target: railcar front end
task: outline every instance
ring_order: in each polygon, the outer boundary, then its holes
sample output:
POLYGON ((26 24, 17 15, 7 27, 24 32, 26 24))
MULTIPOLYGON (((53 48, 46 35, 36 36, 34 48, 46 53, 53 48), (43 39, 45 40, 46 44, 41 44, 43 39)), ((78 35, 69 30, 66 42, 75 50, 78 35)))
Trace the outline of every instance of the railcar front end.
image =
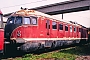
POLYGON ((16 14, 12 15, 8 18, 7 23, 5 27, 5 35, 6 41, 10 41, 9 42, 17 45, 17 48, 25 51, 31 51, 29 52, 37 50, 39 48, 41 48, 40 44, 41 46, 40 41, 37 41, 38 38, 37 38, 39 34, 38 31, 39 31, 38 24, 39 24, 38 21, 38 17, 36 16, 31 16, 27 15, 27 17, 25 14, 25 16, 21 14, 16 14))

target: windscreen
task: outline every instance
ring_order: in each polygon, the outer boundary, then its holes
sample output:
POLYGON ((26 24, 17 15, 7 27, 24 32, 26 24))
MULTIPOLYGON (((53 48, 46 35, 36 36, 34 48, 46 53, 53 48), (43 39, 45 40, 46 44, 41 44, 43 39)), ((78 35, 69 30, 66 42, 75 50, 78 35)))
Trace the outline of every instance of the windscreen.
POLYGON ((22 22, 22 17, 18 17, 20 16, 16 17, 15 22, 15 24, 21 24, 22 22))
POLYGON ((7 24, 21 24, 22 22, 22 17, 19 16, 13 17, 14 16, 10 17, 9 16, 7 24))
POLYGON ((15 17, 9 17, 7 21, 7 24, 14 24, 15 17))

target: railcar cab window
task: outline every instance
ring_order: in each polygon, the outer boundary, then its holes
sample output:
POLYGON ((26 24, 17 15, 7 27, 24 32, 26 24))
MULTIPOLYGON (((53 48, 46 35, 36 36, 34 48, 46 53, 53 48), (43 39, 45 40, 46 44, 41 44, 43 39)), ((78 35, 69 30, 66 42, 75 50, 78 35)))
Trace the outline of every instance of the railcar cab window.
POLYGON ((31 19, 31 24, 33 25, 37 25, 37 17, 30 17, 31 19))
POLYGON ((65 31, 68 31, 68 25, 65 25, 65 31))
POLYGON ((7 24, 14 24, 15 17, 9 17, 7 21, 7 24))
POLYGON ((22 17, 18 16, 14 17, 13 16, 9 18, 8 19, 7 24, 21 24, 22 22, 22 17))
POLYGON ((23 24, 30 24, 30 20, 31 21, 29 17, 24 17, 23 20, 24 18, 23 24))
POLYGON ((22 22, 22 17, 17 16, 15 20, 15 24, 21 24, 22 22))
POLYGON ((52 24, 52 29, 57 29, 57 23, 53 21, 52 24))

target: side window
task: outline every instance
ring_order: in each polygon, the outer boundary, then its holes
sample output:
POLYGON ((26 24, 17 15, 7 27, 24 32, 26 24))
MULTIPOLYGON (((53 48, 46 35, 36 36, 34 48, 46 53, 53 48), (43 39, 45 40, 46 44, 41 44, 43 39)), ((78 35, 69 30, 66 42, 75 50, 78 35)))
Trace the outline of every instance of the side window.
POLYGON ((59 29, 62 30, 63 30, 63 24, 59 24, 59 29))
POLYGON ((57 23, 53 21, 52 24, 52 29, 57 29, 57 23))
POLYGON ((37 25, 37 17, 31 17, 31 24, 33 25, 37 25))
POLYGON ((49 29, 50 29, 50 21, 48 20, 46 20, 46 28, 49 29))
POLYGON ((65 25, 65 31, 68 31, 68 25, 65 25))
POLYGON ((76 27, 74 27, 74 32, 76 32, 76 27))
POLYGON ((70 32, 72 32, 72 26, 70 26, 70 32))
POLYGON ((24 24, 30 24, 30 18, 28 17, 24 17, 23 25, 24 24))

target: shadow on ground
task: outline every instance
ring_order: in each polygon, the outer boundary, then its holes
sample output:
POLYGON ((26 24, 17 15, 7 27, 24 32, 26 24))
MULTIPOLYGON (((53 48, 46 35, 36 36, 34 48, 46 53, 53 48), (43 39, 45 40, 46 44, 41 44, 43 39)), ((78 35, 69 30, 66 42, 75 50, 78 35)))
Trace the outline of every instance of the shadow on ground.
POLYGON ((68 48, 61 50, 60 51, 60 52, 65 53, 67 53, 77 55, 87 55, 85 56, 90 55, 90 34, 89 36, 89 40, 88 41, 89 43, 77 46, 76 46, 72 48, 68 48))

